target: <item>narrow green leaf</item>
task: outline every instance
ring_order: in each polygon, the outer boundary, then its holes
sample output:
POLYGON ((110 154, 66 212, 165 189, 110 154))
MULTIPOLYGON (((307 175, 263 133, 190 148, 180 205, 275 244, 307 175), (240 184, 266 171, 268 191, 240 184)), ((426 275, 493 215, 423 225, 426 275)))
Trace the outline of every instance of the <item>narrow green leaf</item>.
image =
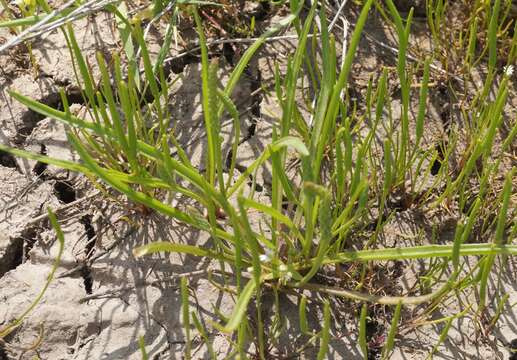
POLYGON ((191 312, 190 316, 191 314, 192 321, 203 339, 203 340, 206 345, 210 359, 216 360, 217 358, 214 351, 212 344, 206 330, 200 321, 195 313, 196 312, 191 312))
MULTIPOLYGON (((514 167, 507 175, 501 195, 501 207, 498 218, 494 240, 494 246, 500 246, 504 243, 503 239, 504 231, 506 225, 508 209, 509 204, 512 191, 513 174, 516 172, 514 167)), ((495 254, 491 254, 486 257, 481 269, 481 277, 479 285, 479 297, 480 301, 479 306, 480 311, 484 309, 486 305, 488 281, 495 258, 495 254)))
POLYGON ((200 17, 199 16, 196 7, 193 7, 193 13, 197 28, 198 35, 200 40, 202 67, 202 98, 203 114, 205 125, 207 140, 207 148, 208 152, 207 161, 207 173, 208 181, 211 185, 215 185, 216 176, 219 175, 220 186, 224 187, 222 180, 222 162, 219 160, 221 152, 219 137, 219 117, 217 113, 218 106, 216 84, 216 64, 209 64, 206 40, 200 17))
POLYGON ((222 327, 221 330, 228 333, 234 332, 240 324, 246 312, 248 304, 252 297, 257 287, 257 285, 254 280, 250 280, 242 291, 238 299, 232 314, 226 326, 222 327))
MULTIPOLYGON (((245 70, 253 56, 264 43, 265 43, 266 39, 290 25, 297 17, 303 6, 301 3, 292 13, 284 18, 274 25, 263 34, 246 50, 232 72, 224 89, 225 96, 231 97, 232 94, 242 74, 245 70)), ((221 105, 216 117, 220 118, 224 110, 223 105, 221 105)))
POLYGON ((361 308, 359 323, 359 344, 363 355, 363 359, 367 360, 368 358, 368 346, 366 336, 366 321, 368 309, 367 304, 363 304, 361 308))
POLYGON ((111 85, 111 75, 109 74, 107 66, 102 54, 99 52, 95 55, 97 55, 97 60, 101 74, 102 82, 102 93, 106 99, 109 111, 109 115, 112 121, 113 125, 115 140, 120 144, 122 149, 123 149, 124 153, 128 153, 128 147, 124 129, 123 130, 122 120, 119 114, 114 96, 111 85))
MULTIPOLYGON (((352 252, 342 252, 333 257, 324 260, 324 264, 340 262, 359 261, 373 261, 394 260, 417 259, 444 257, 451 257, 453 253, 453 245, 426 245, 413 247, 386 249, 363 250, 352 252)), ((460 246, 459 252, 461 256, 469 256, 494 255, 502 254, 509 255, 517 255, 517 245, 496 245, 489 243, 474 243, 472 244, 464 244, 460 246)))
POLYGON ((162 252, 171 252, 187 254, 193 255, 201 257, 213 257, 212 253, 199 247, 190 245, 168 242, 153 242, 146 245, 141 246, 133 249, 133 253, 135 257, 140 257, 146 255, 162 252))
POLYGON ((357 47, 370 9, 374 0, 367 0, 364 5, 358 19, 350 42, 348 48, 337 82, 334 86, 322 128, 321 134, 318 141, 317 152, 314 156, 314 160, 312 163, 313 170, 315 174, 319 174, 321 163, 323 156, 324 150, 328 142, 328 137, 334 127, 330 126, 334 123, 338 113, 342 92, 348 84, 348 79, 354 58, 357 51, 357 47))
POLYGON ((300 299, 299 308, 299 317, 300 329, 303 334, 310 334, 307 318, 307 297, 303 295, 302 295, 300 299))
POLYGON ((274 152, 281 150, 283 148, 290 147, 296 150, 300 155, 304 156, 308 156, 309 152, 307 148, 303 142, 298 138, 290 136, 287 136, 280 139, 271 145, 271 150, 274 152))
POLYGON ((289 136, 278 140, 267 146, 263 153, 249 166, 247 168, 235 182, 233 186, 228 190, 227 195, 229 197, 237 191, 240 187, 256 169, 267 161, 270 157, 272 153, 280 150, 285 147, 291 147, 298 151, 302 156, 308 155, 308 151, 306 147, 300 139, 293 137, 289 136))
POLYGON ((191 350, 192 346, 191 342, 190 325, 189 296, 189 293, 187 279, 186 277, 181 277, 180 283, 182 304, 182 326, 185 332, 185 359, 190 360, 191 358, 191 350))
POLYGON ((312 267, 299 283, 303 284, 309 281, 320 269, 324 259, 329 250, 329 246, 332 238, 331 228, 332 224, 332 219, 330 199, 330 194, 326 192, 322 195, 320 207, 318 214, 319 218, 319 223, 320 235, 319 244, 316 257, 312 260, 312 267))
POLYGON ((418 148, 423 134, 425 113, 427 108, 428 88, 429 80, 430 66, 431 58, 427 57, 425 61, 424 66, 424 72, 421 84, 418 111, 416 122, 416 135, 415 148, 418 148))
POLYGON ((67 27, 69 40, 72 47, 73 54, 78 65, 81 77, 84 84, 84 90, 87 96, 89 103, 94 107, 95 101, 95 93, 94 89, 93 80, 91 74, 77 42, 74 32, 73 28, 69 25, 67 27))
POLYGON ((142 360, 148 360, 149 358, 145 348, 145 341, 143 336, 140 336, 139 339, 139 346, 142 358, 142 360))
POLYGON ((317 359, 320 360, 326 359, 327 354, 329 349, 330 333, 330 325, 331 317, 330 308, 330 304, 328 300, 324 301, 323 318, 323 326, 320 335, 320 347, 318 352, 317 359))
POLYGON ((454 317, 451 317, 447 322, 440 334, 440 336, 438 340, 433 347, 433 348, 427 358, 427 359, 431 359, 433 358, 433 354, 437 351, 438 347, 447 339, 447 335, 454 319, 454 317))
POLYGON ((0 151, 4 151, 12 154, 16 156, 36 161, 55 166, 72 171, 82 173, 86 175, 92 176, 94 174, 88 168, 77 163, 65 160, 56 159, 43 155, 32 153, 27 151, 14 148, 8 147, 0 143, 0 151))
POLYGON ((394 345, 395 337, 397 333, 399 320, 400 320, 400 316, 402 307, 402 302, 399 302, 396 307, 393 316, 391 323, 390 329, 382 352, 382 359, 389 359, 394 345))

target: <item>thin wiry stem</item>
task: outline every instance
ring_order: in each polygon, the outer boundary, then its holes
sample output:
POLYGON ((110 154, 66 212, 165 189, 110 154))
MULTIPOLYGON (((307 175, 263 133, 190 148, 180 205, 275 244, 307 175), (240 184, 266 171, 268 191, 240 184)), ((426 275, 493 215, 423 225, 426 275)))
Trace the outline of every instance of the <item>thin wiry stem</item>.
POLYGON ((62 6, 52 11, 35 24, 29 27, 16 36, 12 38, 0 47, 0 53, 21 43, 36 38, 60 27, 66 24, 98 11, 109 5, 117 2, 117 0, 106 0, 100 1, 96 0, 92 0, 78 7, 66 15, 54 21, 49 22, 55 17, 75 4, 77 0, 70 0, 62 6))

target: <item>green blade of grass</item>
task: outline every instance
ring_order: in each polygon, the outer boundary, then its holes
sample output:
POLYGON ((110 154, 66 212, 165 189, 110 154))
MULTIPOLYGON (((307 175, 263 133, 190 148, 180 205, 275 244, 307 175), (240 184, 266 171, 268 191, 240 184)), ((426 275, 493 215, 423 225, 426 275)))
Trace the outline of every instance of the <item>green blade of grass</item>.
POLYGON ((424 72, 422 80, 420 89, 418 110, 416 122, 416 133, 415 150, 418 149, 423 134, 424 128, 424 120, 427 107, 428 89, 431 58, 426 58, 424 65, 424 72))
POLYGON ((189 300, 188 285, 186 277, 181 277, 180 284, 182 304, 182 325, 185 332, 185 359, 190 360, 191 358, 191 350, 192 346, 191 342, 190 321, 189 300))
MULTIPOLYGON (((245 70, 253 56, 258 50, 265 43, 266 39, 283 29, 289 26, 297 17, 303 6, 301 3, 293 12, 274 25, 263 34, 246 50, 232 72, 224 89, 224 94, 230 98, 242 74, 245 70)), ((220 118, 224 110, 223 105, 221 105, 217 114, 217 118, 220 118)))
POLYGON ((268 215, 282 223, 286 225, 289 229, 297 234, 298 238, 304 239, 296 226, 293 223, 290 218, 283 214, 279 211, 269 206, 255 201, 251 199, 247 198, 240 197, 240 201, 245 208, 252 208, 260 211, 268 215))
MULTIPOLYGON (((323 263, 325 264, 356 261, 372 261, 395 260, 420 259, 442 257, 452 257, 453 253, 453 245, 426 245, 420 246, 402 248, 386 249, 363 250, 352 252, 342 252, 333 257, 324 260, 323 263)), ((462 244, 459 249, 460 256, 503 255, 517 255, 517 245, 495 245, 491 243, 474 243, 472 244, 462 244)))
POLYGON ((331 322, 330 304, 328 300, 324 301, 323 316, 323 326, 320 335, 320 347, 317 355, 317 359, 320 360, 326 359, 327 354, 329 349, 330 333, 330 320, 331 322))
POLYGON ((382 351, 382 359, 389 359, 394 346, 395 336, 396 336, 400 318, 402 306, 402 302, 399 302, 396 307, 393 316, 391 323, 390 329, 388 333, 387 339, 382 351))
POLYGON ((120 144, 122 149, 123 149, 124 153, 128 153, 128 146, 123 125, 123 123, 116 105, 115 96, 113 93, 111 85, 111 76, 108 70, 107 65, 104 59, 102 54, 98 52, 97 54, 97 62, 101 73, 103 94, 106 100, 108 107, 109 111, 109 115, 113 124, 114 134, 115 140, 120 144))
MULTIPOLYGON (((507 175, 501 196, 501 207, 497 221, 496 232, 494 238, 494 246, 501 246, 504 242, 503 237, 506 224, 509 204, 512 193, 512 188, 513 174, 516 172, 514 167, 507 175)), ((485 260, 481 269, 481 277, 479 287, 479 297, 480 301, 479 306, 479 311, 483 310, 486 306, 488 281, 495 258, 495 254, 489 254, 485 260)))
POLYGON ((213 258, 214 255, 209 251, 196 246, 167 242, 152 242, 152 243, 138 247, 132 250, 135 257, 139 257, 156 253, 163 252, 175 252, 179 253, 188 254, 201 257, 208 257, 213 258))
POLYGON ((337 82, 334 86, 325 117, 323 121, 321 134, 315 134, 319 140, 316 147, 317 151, 313 156, 312 165, 314 174, 319 174, 324 151, 327 144, 328 138, 337 115, 342 92, 348 84, 348 80, 353 61, 356 53, 359 42, 368 14, 374 0, 367 0, 365 3, 357 21, 346 55, 345 60, 342 66, 337 82))
POLYGON ((361 310, 359 320, 359 332, 358 339, 360 348, 363 355, 363 359, 367 360, 368 358, 368 346, 366 338, 366 320, 368 311, 367 304, 363 304, 361 308, 361 310))
POLYGON ((227 324, 225 326, 221 326, 217 324, 213 324, 222 331, 227 333, 231 333, 237 329, 241 323, 244 316, 246 312, 248 304, 250 301, 258 285, 254 280, 250 280, 246 285, 242 291, 238 299, 234 309, 227 324))
POLYGON ((4 151, 19 157, 41 162, 49 165, 53 165, 61 168, 76 172, 82 173, 88 176, 93 176, 93 172, 92 172, 86 167, 77 163, 65 160, 54 159, 44 155, 37 154, 23 150, 13 148, 0 144, 0 151, 4 151))
POLYGON ((215 80, 217 68, 215 63, 209 65, 207 46, 201 20, 195 7, 193 7, 193 14, 197 28, 198 35, 200 40, 202 67, 202 97, 203 115, 206 131, 208 156, 207 157, 207 175, 209 183, 214 186, 217 175, 220 187, 224 190, 224 183, 222 180, 221 146, 219 138, 220 123, 217 115, 218 107, 218 99, 215 80))
POLYGON ((206 221, 191 216, 177 209, 163 203, 151 196, 133 189, 126 183, 109 176, 109 172, 102 168, 92 159, 76 136, 69 134, 69 140, 75 149, 79 154, 86 165, 96 176, 122 193, 132 200, 145 205, 150 208, 172 217, 201 230, 210 231, 210 228, 206 221))
POLYGON ((269 144, 262 154, 250 165, 246 169, 235 182, 233 186, 228 190, 227 195, 228 197, 232 196, 256 169, 263 164, 270 158, 271 154, 280 150, 285 147, 289 147, 295 149, 300 155, 304 156, 308 156, 309 152, 303 142, 299 139, 291 136, 287 136, 276 141, 271 144, 269 144))
POLYGON ((438 348, 446 339, 451 326, 454 319, 452 316, 447 322, 440 334, 440 336, 438 340, 434 345, 427 358, 428 360, 433 358, 434 353, 436 352, 438 348))
POLYGON ((307 297, 305 296, 301 296, 299 304, 299 323, 300 329, 302 333, 307 335, 311 333, 309 330, 308 322, 307 317, 307 297))
POLYGON ((192 321, 194 325, 198 331, 207 347, 209 358, 215 360, 217 359, 213 347, 207 332, 203 325, 202 325, 195 312, 191 312, 190 316, 191 314, 192 321))
POLYGON ((300 286, 308 282, 320 269, 324 259, 329 250, 329 246, 332 238, 331 228, 332 222, 330 195, 325 189, 314 184, 306 183, 304 187, 307 189, 312 187, 314 190, 320 192, 321 200, 320 208, 318 212, 319 220, 319 226, 321 230, 317 254, 312 262, 312 266, 308 272, 299 283, 300 286))
POLYGON ((145 341, 143 336, 140 336, 139 339, 139 346, 142 357, 142 360, 148 360, 149 358, 145 348, 145 341))
POLYGON ((78 65, 81 77, 84 84, 84 90, 86 94, 88 100, 91 105, 95 104, 95 92, 93 83, 94 83, 84 57, 80 49, 74 34, 73 28, 69 25, 67 27, 69 40, 73 51, 73 54, 78 65))

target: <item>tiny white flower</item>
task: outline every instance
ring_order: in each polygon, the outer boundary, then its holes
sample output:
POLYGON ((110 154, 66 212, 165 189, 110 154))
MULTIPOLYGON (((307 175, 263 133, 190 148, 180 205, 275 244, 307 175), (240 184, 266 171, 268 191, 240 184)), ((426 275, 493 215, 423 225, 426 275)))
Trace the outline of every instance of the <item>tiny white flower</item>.
POLYGON ((264 254, 259 255, 259 260, 264 263, 266 262, 270 262, 274 255, 274 253, 272 249, 266 247, 264 250, 264 254))
POLYGON ((282 272, 287 272, 288 268, 285 264, 281 264, 279 267, 279 271, 282 272))
POLYGON ((513 75, 514 71, 514 67, 513 65, 509 65, 504 68, 504 74, 510 77, 511 76, 513 75))

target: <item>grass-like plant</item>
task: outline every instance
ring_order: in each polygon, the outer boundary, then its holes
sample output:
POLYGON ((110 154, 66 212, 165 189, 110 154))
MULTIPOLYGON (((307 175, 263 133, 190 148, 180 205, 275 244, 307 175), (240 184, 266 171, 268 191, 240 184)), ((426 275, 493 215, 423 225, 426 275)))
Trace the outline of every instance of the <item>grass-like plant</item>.
MULTIPOLYGON (((88 119, 76 117, 70 110, 66 95, 62 92, 62 112, 12 91, 11 96, 37 113, 66 123, 70 143, 80 156, 80 163, 55 159, 0 145, 0 150, 83 173, 99 185, 113 188, 132 201, 211 236, 213 247, 177 243, 174 239, 142 245, 134 250, 135 257, 161 252, 176 252, 212 259, 221 265, 221 273, 234 279, 237 300, 232 314, 224 314, 214 328, 227 333, 236 333, 234 353, 245 359, 250 337, 256 339, 258 358, 265 358, 268 347, 261 302, 267 288, 277 293, 287 289, 302 294, 305 289, 329 297, 341 297, 364 303, 358 316, 360 349, 367 358, 366 321, 369 303, 393 306, 393 316, 382 354, 388 359, 394 346, 402 309, 407 305, 428 303, 427 314, 456 292, 473 285, 479 292, 478 313, 486 309, 488 284, 497 256, 517 255, 517 246, 507 240, 516 234, 515 209, 512 204, 515 169, 508 171, 497 194, 488 190, 501 169, 502 162, 517 133, 514 119, 495 151, 496 138, 502 123, 509 89, 509 72, 498 77, 496 67, 500 0, 495 1, 493 9, 486 5, 490 19, 487 32, 488 72, 485 83, 466 111, 470 120, 467 145, 460 170, 453 176, 446 163, 454 148, 454 135, 441 154, 421 147, 424 136, 433 53, 417 64, 407 64, 412 12, 404 20, 392 0, 375 4, 394 25, 399 42, 396 76, 400 90, 401 118, 393 118, 388 69, 369 83, 365 103, 356 108, 348 101, 349 79, 363 29, 375 0, 365 0, 341 63, 336 53, 336 40, 329 31, 324 3, 314 2, 302 22, 298 16, 305 2, 290 0, 291 14, 253 43, 242 56, 223 88, 218 85, 216 62, 210 62, 201 18, 193 5, 189 9, 199 32, 202 66, 202 102, 207 148, 204 173, 193 165, 167 122, 168 85, 161 66, 174 32, 167 30, 165 46, 155 63, 151 61, 139 21, 128 21, 123 8, 113 7, 124 42, 124 60, 114 54, 111 73, 101 54, 96 59, 102 77, 97 85, 75 39, 71 26, 65 31, 89 114, 88 119), (270 141, 261 155, 237 177, 226 181, 220 133, 223 114, 233 118, 233 135, 229 141, 235 155, 240 138, 240 113, 230 97, 245 69, 268 37, 296 22, 299 42, 284 74, 276 73, 275 91, 281 110, 270 141), (387 204, 394 193, 400 193, 408 206, 436 208, 456 200, 466 212, 456 226, 453 242, 445 244, 425 244, 409 247, 383 248, 378 239, 392 213, 387 204), (361 264, 363 275, 371 262, 429 259, 430 265, 420 296, 378 296, 358 287, 348 289, 333 287, 318 282, 314 277, 323 269, 346 263, 361 264), (271 202, 261 203, 245 189, 247 180, 265 165, 272 169, 271 202), (298 85, 307 72, 314 75, 311 123, 299 111, 299 98, 307 96, 298 85), (493 228, 489 242, 469 242, 488 203, 496 216, 483 230, 493 228), (310 33, 320 39, 320 52, 314 61, 306 61, 310 33), (170 204, 177 195, 192 200, 200 211, 186 210, 170 204), (430 188, 420 190, 436 160, 443 164, 430 188), (269 232, 251 225, 250 212, 258 213, 269 232), (413 82, 418 81, 417 111, 412 114, 413 82), (247 317, 252 301, 258 322, 253 329, 247 317), (288 172, 287 161, 294 157, 299 161, 295 176, 288 172), (473 270, 466 271, 466 256, 478 258, 473 270), (357 234, 367 234, 365 242, 357 242, 357 234), (150 92, 152 100, 144 103, 145 94, 150 92), (472 194, 472 181, 480 188, 472 194), (319 17, 320 29, 313 25, 319 17)), ((306 315, 307 298, 301 295, 299 305, 300 328, 308 342, 319 342, 318 359, 324 359, 329 348, 332 309, 330 301, 323 302, 323 320, 320 332, 310 330, 306 315)), ((185 357, 190 358, 191 330, 195 328, 213 355, 208 335, 195 312, 190 312, 186 278, 181 280, 182 315, 186 336, 185 357)), ((467 68, 482 60, 476 58, 478 19, 468 27, 468 38, 459 48, 466 53, 467 68)), ((429 19, 435 42, 443 44, 440 28, 444 26, 443 2, 438 2, 429 19)), ((508 66, 515 58, 517 44, 514 34, 508 56, 508 66)), ((447 324, 441 337, 445 338, 454 316, 442 319, 447 324)), ((164 4, 157 0, 155 7, 163 10, 164 4)), ((229 174, 236 165, 233 158, 229 174)))

